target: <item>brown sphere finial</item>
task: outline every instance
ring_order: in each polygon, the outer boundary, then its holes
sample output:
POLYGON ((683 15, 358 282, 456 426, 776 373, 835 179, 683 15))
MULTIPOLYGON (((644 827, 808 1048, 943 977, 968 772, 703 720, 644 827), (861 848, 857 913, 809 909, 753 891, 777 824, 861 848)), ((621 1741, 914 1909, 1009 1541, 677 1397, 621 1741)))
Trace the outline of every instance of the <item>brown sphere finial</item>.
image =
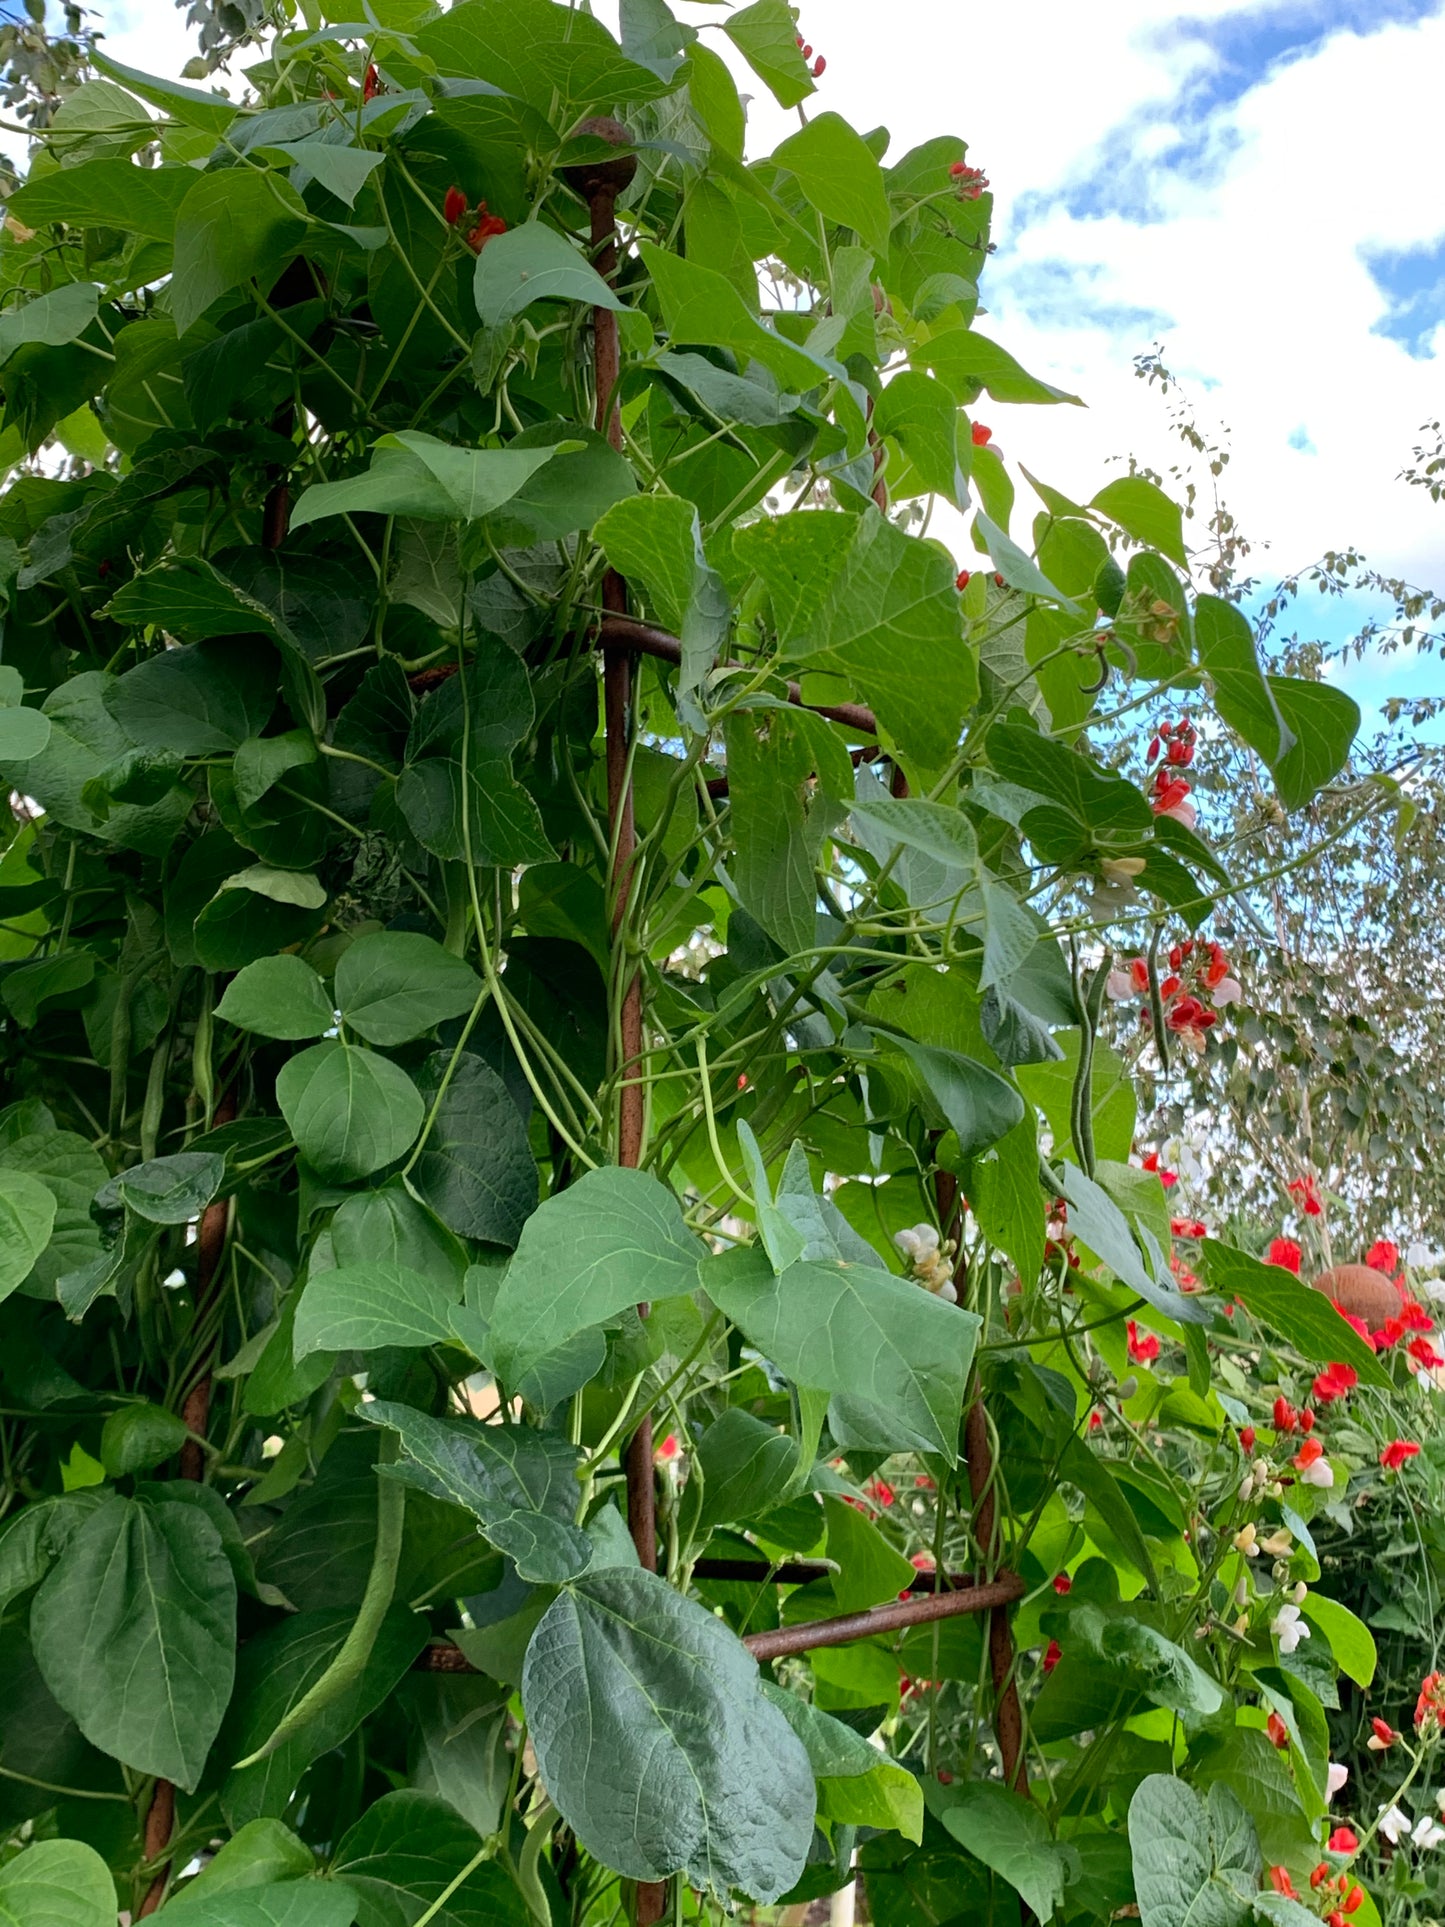
MULTIPOLYGON (((634 179, 638 164, 635 152, 618 152, 559 169, 562 177, 589 204, 600 195, 616 199, 634 179)), ((623 124, 610 116, 595 116, 583 120, 572 130, 571 139, 590 138, 604 142, 613 149, 631 148, 633 136, 623 124)))
POLYGON ((1402 1295, 1390 1279, 1378 1271, 1362 1264, 1342 1264, 1325 1271, 1312 1281, 1313 1288, 1340 1304, 1351 1314, 1364 1320, 1372 1332, 1381 1328, 1389 1318, 1398 1316, 1402 1306, 1402 1295))

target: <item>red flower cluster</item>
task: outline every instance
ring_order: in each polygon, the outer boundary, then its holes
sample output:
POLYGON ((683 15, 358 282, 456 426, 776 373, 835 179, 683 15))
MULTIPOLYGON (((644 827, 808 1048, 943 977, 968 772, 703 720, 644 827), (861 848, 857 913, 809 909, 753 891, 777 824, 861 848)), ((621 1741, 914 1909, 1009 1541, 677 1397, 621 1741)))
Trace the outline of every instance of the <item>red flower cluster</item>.
POLYGON ((1317 1375, 1313 1383, 1313 1396, 1323 1405, 1347 1395, 1358 1384, 1358 1375, 1354 1368, 1342 1363, 1331 1363, 1324 1373, 1317 1375))
POLYGON ((955 161, 949 168, 950 177, 959 183, 959 199, 967 201, 977 201, 990 184, 982 169, 970 167, 961 161, 955 161))
MULTIPOLYGON (((507 231, 507 222, 500 217, 489 213, 486 200, 477 203, 477 219, 465 236, 467 245, 478 254, 490 238, 507 231)), ((470 208, 466 197, 459 188, 453 186, 448 189, 443 202, 443 214, 448 224, 455 227, 464 220, 470 208)))
POLYGON ((1128 1356, 1132 1363, 1139 1364, 1150 1364, 1159 1357, 1160 1341, 1156 1334, 1148 1333, 1140 1336, 1136 1321, 1130 1318, 1126 1324, 1128 1356))
POLYGON ((988 445, 992 438, 992 429, 983 423, 975 422, 971 428, 971 438, 973 446, 982 447, 988 445))
POLYGON ((891 1507, 895 1503, 896 1495, 895 1491, 885 1480, 875 1478, 868 1481, 863 1488, 865 1494, 883 1508, 891 1507))
POLYGON ((1291 1433, 1300 1428, 1300 1414, 1292 1404, 1281 1395, 1275 1398, 1272 1415, 1274 1430, 1278 1433, 1291 1433))
MULTIPOLYGON (((1345 1873, 1335 1874, 1327 1862, 1320 1862, 1310 1875, 1310 1888, 1316 1891, 1323 1887, 1327 1893, 1340 1896, 1340 1906, 1332 1909, 1325 1917, 1327 1927, 1348 1927, 1349 1916, 1353 1915, 1364 1901, 1364 1890, 1345 1873)), ((1331 1835, 1327 1848, 1329 1852, 1352 1853, 1358 1850, 1358 1839, 1349 1828, 1341 1827, 1331 1835), (1349 1846, 1336 1846, 1336 1840, 1349 1840, 1349 1846)))
MULTIPOLYGON (((1169 973, 1160 979, 1159 989, 1167 1027, 1186 1041, 1198 1054, 1203 1052, 1206 1032, 1217 1022, 1217 1008, 1242 1000, 1242 990, 1232 975, 1232 965, 1226 952, 1217 942, 1188 940, 1168 952, 1169 973), (1213 1009, 1197 994, 1200 990, 1208 994, 1213 1009)), ((1108 995, 1116 1001, 1149 990, 1149 969, 1144 957, 1130 959, 1125 970, 1112 972, 1108 984, 1108 995)), ((1139 1019, 1147 1029, 1153 1021, 1147 1008, 1139 1019)), ((1157 1154, 1153 1164, 1146 1162, 1145 1169, 1157 1169, 1157 1154)))
POLYGON ((1163 751, 1166 766, 1187 767, 1193 761, 1197 737, 1194 727, 1185 716, 1176 724, 1165 722, 1159 725, 1158 732, 1151 741, 1147 753, 1147 762, 1153 765, 1163 751))
POLYGON ((814 60, 814 51, 812 46, 805 43, 802 35, 796 35, 796 43, 800 50, 804 61, 814 61, 810 71, 814 79, 821 77, 826 68, 826 58, 820 55, 814 60))
POLYGON ((1283 1237, 1279 1237, 1272 1240, 1267 1250, 1266 1263, 1286 1269, 1298 1276, 1301 1270, 1302 1252, 1300 1245, 1294 1241, 1283 1237))
POLYGON ((1202 1239, 1208 1236, 1207 1227, 1202 1221, 1195 1219, 1173 1218, 1171 1222, 1171 1235, 1176 1238, 1202 1239))
POLYGON ((1418 1455, 1420 1451, 1419 1443, 1402 1440, 1397 1440, 1388 1444, 1380 1453, 1380 1463, 1386 1470, 1399 1471, 1408 1460, 1418 1455))
POLYGON ((1423 1728, 1432 1718, 1438 1727, 1445 1729, 1445 1677, 1439 1672, 1433 1672, 1423 1679, 1415 1711, 1414 1722, 1417 1729, 1423 1728))
MULTIPOLYGON (((1161 1168, 1159 1152, 1150 1152, 1141 1160, 1141 1168, 1159 1176, 1161 1184, 1166 1190, 1178 1183, 1178 1173, 1161 1168)), ((1146 980, 1144 988, 1147 988, 1147 966, 1145 973, 1146 980)))
POLYGON ((1308 1174, 1289 1182, 1287 1189, 1306 1216, 1320 1216, 1324 1208, 1316 1180, 1312 1174, 1308 1174))

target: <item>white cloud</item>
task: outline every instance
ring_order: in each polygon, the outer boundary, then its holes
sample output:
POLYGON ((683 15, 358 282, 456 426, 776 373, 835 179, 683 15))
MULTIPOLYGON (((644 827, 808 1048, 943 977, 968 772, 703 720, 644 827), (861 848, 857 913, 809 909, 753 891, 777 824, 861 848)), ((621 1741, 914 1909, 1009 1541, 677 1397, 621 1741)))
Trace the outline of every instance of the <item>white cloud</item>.
POLYGON ((1265 77, 1204 126, 1215 164, 1206 174, 1160 171, 1150 184, 1162 218, 1146 223, 1110 213, 1091 220, 1057 205, 1002 249, 994 282, 1009 344, 1037 373, 1085 394, 1093 406, 1089 418, 1061 410, 1006 431, 1014 452, 1059 463, 1060 482, 1085 481, 1098 457, 1127 446, 1163 466, 1162 410, 1128 371, 1129 355, 1149 343, 1137 328, 1088 324, 1090 306, 1162 310, 1166 357, 1184 377, 1209 385, 1204 409, 1233 426, 1235 455, 1227 475, 1228 498, 1247 529, 1269 540, 1281 570, 1303 565, 1325 548, 1358 542, 1378 565, 1427 581, 1438 566, 1440 510, 1396 480, 1420 423, 1440 409, 1439 360, 1413 359, 1402 345, 1374 331, 1389 305, 1362 258, 1370 250, 1435 241, 1445 227, 1428 137, 1439 74, 1445 70, 1445 14, 1411 25, 1387 26, 1368 36, 1345 32, 1265 77), (1063 264, 1084 295, 1082 326, 1030 307, 1029 280, 1047 264, 1063 264), (1346 146, 1342 129, 1362 135, 1346 146))

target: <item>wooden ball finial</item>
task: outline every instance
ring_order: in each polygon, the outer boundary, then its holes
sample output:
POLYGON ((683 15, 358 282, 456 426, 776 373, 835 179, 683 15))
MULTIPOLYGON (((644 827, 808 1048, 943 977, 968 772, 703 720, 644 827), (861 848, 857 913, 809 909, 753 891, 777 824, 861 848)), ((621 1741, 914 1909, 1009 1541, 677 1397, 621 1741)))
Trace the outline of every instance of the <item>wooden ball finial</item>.
POLYGON ((1342 1264, 1325 1271, 1312 1281, 1312 1287, 1344 1307, 1351 1315, 1363 1319, 1371 1332, 1379 1330, 1389 1318, 1398 1317, 1402 1306, 1402 1294, 1387 1276, 1371 1267, 1361 1264, 1342 1264))
MULTIPOLYGON (((566 181, 582 198, 590 203, 601 194, 615 200, 635 178, 638 164, 636 153, 620 151, 609 155, 600 155, 589 161, 564 167, 560 171, 566 181)), ((572 131, 571 139, 588 138, 604 142, 612 149, 631 149, 633 136, 623 124, 610 116, 595 116, 582 120, 572 131)))

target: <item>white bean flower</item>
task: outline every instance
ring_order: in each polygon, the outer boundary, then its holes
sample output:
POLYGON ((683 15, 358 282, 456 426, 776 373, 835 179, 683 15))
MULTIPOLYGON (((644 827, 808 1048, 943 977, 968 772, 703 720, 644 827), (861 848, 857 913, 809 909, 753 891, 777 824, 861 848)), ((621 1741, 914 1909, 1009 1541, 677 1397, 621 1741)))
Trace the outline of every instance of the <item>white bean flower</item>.
POLYGON ((1333 1469, 1326 1458, 1319 1458, 1298 1473, 1302 1482, 1321 1489, 1330 1490, 1334 1483, 1333 1469))
POLYGON ((1445 1842, 1445 1827, 1427 1814, 1418 1820, 1411 1834, 1412 1843, 1418 1849, 1429 1850, 1445 1842))
POLYGON ((1278 1641, 1281 1655, 1293 1654, 1303 1639, 1311 1637, 1311 1628, 1302 1620, 1299 1606, 1288 1603, 1281 1606, 1271 1623, 1270 1630, 1278 1641))
POLYGON ((1387 1809, 1381 1808, 1378 1831, 1394 1846, 1398 1846, 1411 1833, 1411 1824, 1409 1818, 1397 1805, 1392 1805, 1387 1809))
POLYGON ((1349 1770, 1347 1766, 1334 1762, 1328 1762, 1326 1797, 1327 1801, 1332 1800, 1336 1794, 1340 1792, 1349 1780, 1349 1770))

